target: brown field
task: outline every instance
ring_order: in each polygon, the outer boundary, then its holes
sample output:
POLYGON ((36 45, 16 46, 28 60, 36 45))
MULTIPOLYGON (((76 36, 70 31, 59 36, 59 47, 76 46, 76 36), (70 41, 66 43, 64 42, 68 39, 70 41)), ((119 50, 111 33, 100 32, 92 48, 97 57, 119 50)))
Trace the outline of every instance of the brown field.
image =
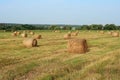
MULTIPOLYGON (((78 36, 72 36, 72 38, 78 38, 82 39, 83 38, 87 40, 89 51, 85 54, 77 54, 67 52, 67 45, 68 39, 64 39, 64 35, 68 33, 70 31, 63 31, 57 32, 51 31, 47 30, 49 31, 32 31, 36 34, 42 35, 42 39, 38 39, 38 45, 37 47, 27 48, 21 43, 24 39, 24 38, 20 36, 13 36, 12 37, 11 32, 0 32, 0 80, 120 80, 120 37, 112 37, 106 30, 103 35, 99 32, 95 31, 79 31, 79 32, 78 36)), ((28 37, 30 38, 34 36, 29 34, 28 37)))

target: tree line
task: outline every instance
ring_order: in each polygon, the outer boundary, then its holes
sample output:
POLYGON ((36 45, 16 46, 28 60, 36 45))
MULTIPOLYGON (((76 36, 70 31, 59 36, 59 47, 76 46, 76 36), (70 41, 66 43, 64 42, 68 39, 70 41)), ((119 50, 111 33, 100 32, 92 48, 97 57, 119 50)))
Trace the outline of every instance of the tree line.
POLYGON ((108 24, 104 25, 100 24, 84 25, 39 25, 25 24, 12 24, 4 23, 0 23, 0 30, 12 31, 19 30, 120 30, 120 26, 118 26, 114 24, 108 24))

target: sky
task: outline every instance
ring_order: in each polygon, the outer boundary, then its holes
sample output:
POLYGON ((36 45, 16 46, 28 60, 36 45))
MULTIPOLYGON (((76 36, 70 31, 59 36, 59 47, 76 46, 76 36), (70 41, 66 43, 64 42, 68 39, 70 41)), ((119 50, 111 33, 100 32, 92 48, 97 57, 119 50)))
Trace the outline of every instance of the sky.
POLYGON ((113 24, 120 25, 120 0, 0 0, 0 23, 15 23, 32 24, 73 24, 77 25, 90 24, 113 24))

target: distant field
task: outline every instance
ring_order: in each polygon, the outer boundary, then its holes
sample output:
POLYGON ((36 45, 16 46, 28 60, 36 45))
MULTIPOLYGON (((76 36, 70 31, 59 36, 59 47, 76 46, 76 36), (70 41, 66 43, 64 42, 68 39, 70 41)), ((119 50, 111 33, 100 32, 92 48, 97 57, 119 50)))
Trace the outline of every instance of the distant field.
MULTIPOLYGON (((1 30, 0 35, 0 80, 120 80, 120 37, 113 37, 105 32, 105 34, 102 34, 96 31, 89 31, 91 32, 85 31, 79 31, 79 35, 72 38, 83 38, 87 39, 87 42, 89 47, 89 51, 85 54, 76 54, 68 53, 67 50, 67 42, 68 40, 63 39, 63 35, 67 33, 69 31, 61 31, 60 33, 51 31, 35 31, 34 30, 35 34, 40 34, 42 35, 42 39, 38 40, 38 47, 29 48, 25 48, 22 43, 22 42, 24 38, 23 38, 19 36, 17 37, 11 36, 11 32, 2 32, 1 30)), ((33 36, 28 36, 31 37, 33 36)))

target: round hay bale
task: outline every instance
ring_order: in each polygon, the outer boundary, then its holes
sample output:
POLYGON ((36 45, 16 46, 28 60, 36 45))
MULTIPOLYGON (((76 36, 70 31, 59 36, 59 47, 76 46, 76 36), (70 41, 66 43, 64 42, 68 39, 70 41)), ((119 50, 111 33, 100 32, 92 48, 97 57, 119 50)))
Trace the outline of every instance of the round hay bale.
POLYGON ((35 39, 30 39, 32 38, 23 40, 23 45, 26 47, 36 47, 37 45, 37 40, 35 39))
POLYGON ((17 33, 17 31, 14 31, 14 33, 17 33))
POLYGON ((79 35, 78 34, 78 32, 74 32, 70 35, 75 36, 79 35))
POLYGON ((119 37, 119 32, 113 32, 112 35, 114 37, 119 37))
POLYGON ((64 37, 64 39, 70 39, 71 38, 71 34, 65 34, 64 37))
POLYGON ((11 34, 13 35, 11 36, 17 36, 17 33, 15 32, 11 34))
POLYGON ((53 31, 56 32, 57 32, 57 30, 53 31))
POLYGON ((67 45, 68 49, 68 52, 71 53, 86 53, 88 50, 87 42, 86 39, 72 39, 68 41, 68 47, 67 45))
POLYGON ((30 34, 32 35, 36 34, 35 33, 31 31, 30 34))
POLYGON ((20 35, 22 33, 18 31, 17 34, 18 35, 20 35))
POLYGON ((108 34, 111 35, 112 33, 113 32, 109 31, 108 34))
POLYGON ((27 37, 27 34, 26 33, 22 33, 21 35, 23 38, 27 37))
POLYGON ((34 38, 37 39, 41 39, 43 37, 40 35, 35 35, 34 38))

